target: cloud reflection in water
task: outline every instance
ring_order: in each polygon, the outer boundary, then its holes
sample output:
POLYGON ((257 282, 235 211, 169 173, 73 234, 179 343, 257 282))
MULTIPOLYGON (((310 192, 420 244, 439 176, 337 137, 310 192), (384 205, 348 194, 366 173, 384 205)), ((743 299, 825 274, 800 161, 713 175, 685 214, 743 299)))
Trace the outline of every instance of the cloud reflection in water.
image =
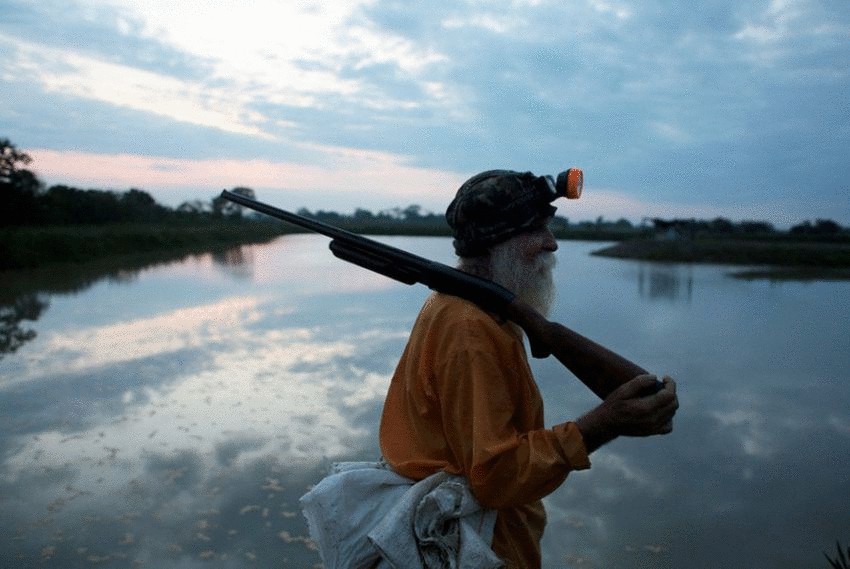
MULTIPOLYGON (((312 566, 319 558, 309 549, 296 499, 336 460, 376 458, 376 432, 383 392, 426 291, 397 285, 331 258, 324 239, 296 235, 256 249, 253 271, 220 271, 212 260, 196 259, 143 272, 130 282, 102 285, 73 297, 52 296, 47 314, 33 324, 37 337, 0 362, 0 566, 126 567, 135 565, 189 567, 312 566)), ((846 518, 850 436, 846 374, 848 364, 846 284, 824 283, 777 285, 729 279, 719 267, 645 267, 646 287, 640 292, 641 265, 586 256, 593 245, 570 243, 561 247, 556 279, 566 285, 554 317, 647 367, 680 379, 681 408, 673 435, 659 440, 618 440, 593 455, 591 471, 575 473, 546 501, 550 517, 543 544, 545 567, 795 567, 822 562, 821 552, 841 537, 846 518), (679 274, 678 287, 651 289, 651 269, 679 274)), ((532 361, 544 397, 548 425, 580 416, 597 401, 552 359, 532 361)), ((436 260, 450 248, 447 240, 399 238, 391 242, 436 260)))
MULTIPOLYGON (((66 402, 82 415, 72 423, 29 425, 9 448, 2 468, 3 526, 15 529, 11 546, 3 546, 3 558, 24 555, 24 565, 50 559, 68 567, 107 564, 119 566, 164 559, 177 563, 215 559, 230 566, 289 558, 306 567, 319 560, 306 537, 296 498, 337 458, 375 452, 374 434, 362 414, 377 415, 389 380, 388 365, 366 366, 370 349, 379 359, 386 342, 402 342, 404 334, 360 326, 341 332, 337 322, 330 340, 321 324, 285 327, 294 309, 278 308, 258 297, 243 296, 129 321, 46 335, 40 351, 27 354, 26 365, 4 385, 21 401, 73 376, 110 377, 123 388, 111 391, 112 405, 105 404, 101 393, 78 393, 66 402), (164 356, 191 354, 184 369, 172 368, 173 376, 152 377, 164 369, 146 364, 164 356)), ((95 388, 81 381, 75 384, 80 390, 95 388)))

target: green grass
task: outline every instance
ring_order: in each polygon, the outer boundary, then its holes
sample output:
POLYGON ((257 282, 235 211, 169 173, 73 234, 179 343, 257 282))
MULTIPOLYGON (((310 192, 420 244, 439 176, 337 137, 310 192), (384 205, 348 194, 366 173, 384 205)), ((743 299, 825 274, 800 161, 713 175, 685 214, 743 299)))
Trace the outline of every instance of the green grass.
POLYGON ((82 263, 103 258, 164 252, 196 252, 229 245, 267 241, 285 232, 287 228, 279 223, 256 223, 220 221, 201 224, 169 223, 131 224, 92 226, 58 226, 7 228, 0 230, 0 270, 10 270, 39 267, 52 264, 82 263))
POLYGON ((661 262, 707 263, 744 265, 765 265, 787 267, 835 268, 850 268, 850 244, 839 243, 798 242, 781 240, 769 241, 754 241, 730 239, 660 240, 646 239, 626 241, 595 251, 594 255, 618 258, 633 259, 661 262))
MULTIPOLYGON (((294 226, 273 221, 265 222, 242 220, 210 220, 202 223, 180 221, 94 226, 55 226, 10 228, 0 229, 0 270, 11 270, 72 263, 82 263, 108 258, 169 253, 188 253, 201 252, 239 244, 265 242, 279 235, 304 230, 294 226)), ((781 239, 698 238, 691 240, 634 239, 634 233, 611 231, 580 231, 576 228, 561 229, 556 236, 561 239, 601 239, 621 242, 593 253, 600 256, 666 262, 706 263, 828 269, 850 269, 850 243, 840 242, 830 243, 781 239)), ((341 227, 357 233, 407 235, 449 235, 446 227, 409 224, 345 223, 341 227)))

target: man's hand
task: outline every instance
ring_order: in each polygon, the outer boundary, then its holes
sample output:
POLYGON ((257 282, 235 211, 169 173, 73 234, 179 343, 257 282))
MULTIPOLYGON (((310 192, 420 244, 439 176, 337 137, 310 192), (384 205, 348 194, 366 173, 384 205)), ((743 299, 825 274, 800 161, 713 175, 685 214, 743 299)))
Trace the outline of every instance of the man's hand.
POLYGON ((611 393, 600 405, 576 421, 577 425, 583 436, 588 453, 619 436, 648 436, 668 433, 672 431, 672 419, 678 408, 678 401, 675 382, 665 375, 660 386, 655 375, 640 375, 624 384, 611 393))

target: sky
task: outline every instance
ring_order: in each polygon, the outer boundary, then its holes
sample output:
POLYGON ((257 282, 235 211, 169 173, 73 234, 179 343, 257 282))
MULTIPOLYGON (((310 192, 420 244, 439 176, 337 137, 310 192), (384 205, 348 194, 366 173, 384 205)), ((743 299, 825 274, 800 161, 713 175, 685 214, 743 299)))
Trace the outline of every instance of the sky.
POLYGON ((808 219, 829 218, 850 226, 850 11, 846 0, 727 0, 695 1, 547 0, 406 2, 377 0, 324 1, 0 0, 0 135, 34 158, 29 167, 46 183, 119 190, 139 187, 170 207, 191 200, 209 201, 224 188, 250 186, 260 199, 285 209, 380 210, 417 204, 427 211, 443 212, 462 181, 481 171, 500 168, 554 175, 570 166, 584 169, 585 189, 580 201, 559 201, 559 214, 571 219, 671 217, 769 221, 782 228, 808 219))

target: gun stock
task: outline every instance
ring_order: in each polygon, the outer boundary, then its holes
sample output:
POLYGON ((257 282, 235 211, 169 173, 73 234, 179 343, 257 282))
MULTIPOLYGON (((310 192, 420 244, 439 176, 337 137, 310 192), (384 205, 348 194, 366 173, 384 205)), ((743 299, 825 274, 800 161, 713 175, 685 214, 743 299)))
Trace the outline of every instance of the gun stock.
POLYGON ((603 399, 621 385, 639 375, 647 373, 644 369, 614 352, 558 323, 551 322, 526 304, 517 299, 511 291, 491 281, 430 260, 325 223, 285 211, 242 195, 224 190, 222 197, 245 207, 330 237, 329 247, 334 256, 408 285, 421 283, 436 291, 461 297, 519 325, 529 338, 532 354, 539 358, 553 355, 595 394, 603 399))

